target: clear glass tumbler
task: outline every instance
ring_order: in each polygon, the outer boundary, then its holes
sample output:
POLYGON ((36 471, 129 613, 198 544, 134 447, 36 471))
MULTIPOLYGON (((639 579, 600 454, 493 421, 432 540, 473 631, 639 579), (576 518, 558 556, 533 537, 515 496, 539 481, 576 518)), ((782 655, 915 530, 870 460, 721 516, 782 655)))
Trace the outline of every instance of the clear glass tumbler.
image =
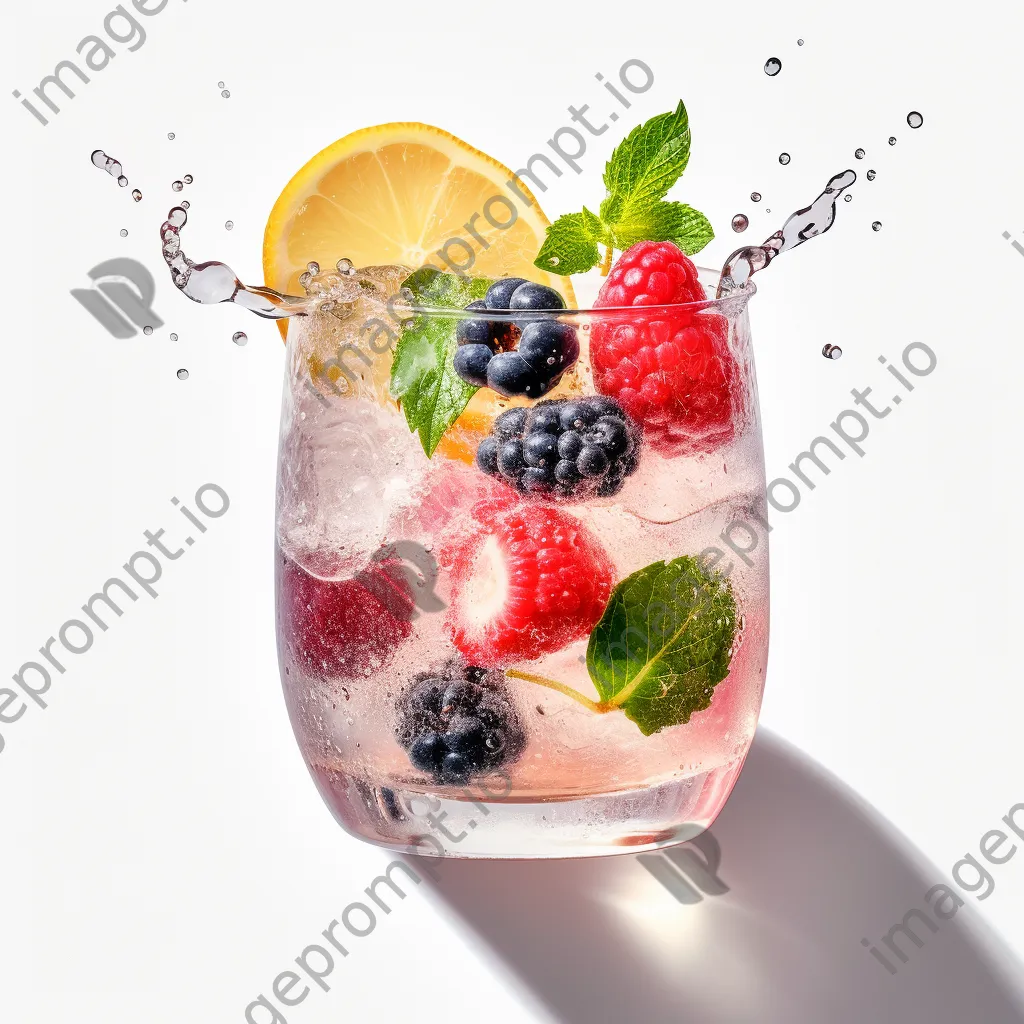
MULTIPOLYGON (((396 299, 409 270, 393 267, 360 270, 361 296, 353 303, 294 319, 289 325, 279 464, 276 552, 279 656, 287 705, 302 754, 327 805, 348 832, 390 849, 444 857, 572 857, 648 850, 690 839, 712 823, 733 787, 755 732, 765 676, 769 620, 768 554, 763 455, 748 313, 753 286, 724 299, 684 304, 515 314, 519 330, 531 319, 556 319, 576 333, 580 360, 541 400, 505 399, 482 387, 445 431, 446 378, 421 377, 422 388, 435 387, 438 423, 414 424, 392 396, 394 352, 412 331, 443 353, 460 319, 481 315, 449 309, 409 308, 396 299), (579 454, 598 437, 602 456, 579 454)), ((706 294, 715 295, 716 273, 700 271, 706 294)))

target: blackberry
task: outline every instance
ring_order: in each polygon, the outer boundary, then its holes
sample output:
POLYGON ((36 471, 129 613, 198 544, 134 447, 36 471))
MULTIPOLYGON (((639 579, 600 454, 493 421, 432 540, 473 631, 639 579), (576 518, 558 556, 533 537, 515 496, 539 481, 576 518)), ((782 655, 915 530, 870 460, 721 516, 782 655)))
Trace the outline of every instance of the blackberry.
POLYGON ((478 467, 489 475, 501 478, 522 492, 543 493, 566 499, 583 500, 592 496, 609 497, 623 488, 625 478, 636 471, 639 462, 641 431, 616 401, 603 395, 579 398, 541 401, 529 409, 509 409, 496 418, 491 435, 479 444, 476 459, 478 467))
POLYGON ((519 714, 505 685, 503 672, 465 665, 460 659, 451 659, 437 671, 417 674, 399 699, 397 705, 396 739, 407 752, 413 766, 443 784, 462 784, 474 776, 484 774, 517 760, 525 747, 526 737, 519 714))
POLYGON ((465 309, 471 312, 522 312, 529 315, 519 319, 490 320, 480 317, 461 319, 455 328, 458 346, 452 365, 459 378, 475 386, 487 386, 507 398, 518 394, 537 399, 555 387, 565 371, 570 369, 579 358, 579 344, 574 327, 554 320, 539 318, 543 312, 564 309, 564 299, 552 288, 519 278, 503 278, 491 285, 482 300, 474 300, 465 309))

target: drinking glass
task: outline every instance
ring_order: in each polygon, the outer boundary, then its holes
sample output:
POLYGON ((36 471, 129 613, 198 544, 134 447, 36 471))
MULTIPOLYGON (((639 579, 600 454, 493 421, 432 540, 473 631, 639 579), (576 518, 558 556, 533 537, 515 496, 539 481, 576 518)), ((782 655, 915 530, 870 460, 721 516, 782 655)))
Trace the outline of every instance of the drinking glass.
MULTIPOLYGON (((556 319, 572 328, 580 344, 579 361, 542 400, 505 399, 481 387, 430 455, 390 392, 394 353, 408 332, 443 340, 474 312, 411 306, 401 290, 407 268, 364 268, 358 301, 290 320, 280 443, 276 532, 277 624, 281 676, 294 733, 314 781, 339 823, 350 833, 392 850, 438 856, 513 858, 574 857, 649 850, 691 839, 714 821, 737 779, 755 731, 765 677, 769 618, 768 552, 763 455, 748 310, 753 284, 726 298, 678 305, 515 313, 519 329, 530 319, 556 319), (604 388, 621 406, 595 405, 624 424, 631 448, 605 486, 573 493, 540 483, 526 486, 475 460, 498 415, 516 407, 528 411, 501 421, 528 433, 544 418, 604 388), (689 376, 684 404, 659 410, 658 366, 680 355, 656 340, 693 338, 704 348, 683 352, 689 376), (640 356, 615 365, 614 353, 641 332, 653 342, 640 356), (626 379, 635 370, 649 374, 643 396, 626 379)), ((701 270, 705 293, 714 296, 719 275, 701 270)), ((573 424, 592 430, 592 412, 573 424)))

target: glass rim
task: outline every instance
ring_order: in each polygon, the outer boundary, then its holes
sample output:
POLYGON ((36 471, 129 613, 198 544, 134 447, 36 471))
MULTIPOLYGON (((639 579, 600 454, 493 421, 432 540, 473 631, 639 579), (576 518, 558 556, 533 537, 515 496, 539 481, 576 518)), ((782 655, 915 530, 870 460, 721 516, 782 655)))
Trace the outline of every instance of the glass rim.
MULTIPOLYGON (((421 316, 451 320, 484 319, 499 322, 510 322, 585 317, 596 319, 613 318, 621 320, 630 319, 641 313, 644 317, 677 315, 685 311, 696 312, 709 309, 735 316, 741 313, 757 290, 755 283, 749 280, 727 296, 673 304, 595 307, 587 308, 558 308, 538 310, 470 310, 428 305, 402 304, 399 310, 412 316, 421 316)), ((716 282, 722 272, 698 266, 701 276, 711 275, 716 282)))

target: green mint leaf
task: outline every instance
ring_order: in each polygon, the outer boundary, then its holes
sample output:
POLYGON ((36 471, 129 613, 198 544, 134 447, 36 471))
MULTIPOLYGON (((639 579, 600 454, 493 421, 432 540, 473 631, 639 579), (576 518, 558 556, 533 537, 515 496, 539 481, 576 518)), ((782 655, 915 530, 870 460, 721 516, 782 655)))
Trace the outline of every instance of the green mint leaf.
MULTIPOLYGON (((396 349, 391 372, 390 389, 392 396, 400 403, 410 430, 418 434, 425 453, 431 457, 445 433, 462 413, 478 388, 461 380, 454 371, 452 361, 457 345, 455 335, 457 319, 434 315, 419 315, 406 324, 396 349)), ((412 291, 414 304, 462 309, 472 300, 482 298, 492 281, 480 278, 468 279, 427 266, 413 273, 402 285, 412 291)))
POLYGON ((604 181, 609 198, 602 206, 601 218, 606 224, 629 223, 664 197, 686 168, 690 151, 690 133, 687 112, 681 99, 675 111, 656 116, 634 129, 614 151, 606 166, 604 181))
MULTIPOLYGON (((715 237, 710 223, 702 213, 683 203, 667 201, 659 201, 644 210, 634 210, 630 220, 620 220, 611 224, 615 248, 623 250, 642 240, 658 241, 671 240, 688 256, 699 252, 715 237)), ((606 217, 611 199, 606 199, 601 208, 602 217, 606 217)))
POLYGON ((610 242, 610 236, 601 219, 584 207, 583 212, 563 215, 547 228, 546 238, 533 265, 547 272, 564 276, 588 271, 600 262, 600 254, 596 244, 600 241, 610 242))
POLYGON ((621 709, 647 736, 667 727, 688 722, 692 714, 709 706, 715 685, 727 676, 736 628, 736 606, 728 580, 703 568, 695 557, 683 556, 668 562, 655 563, 633 573, 618 584, 601 619, 592 632, 587 649, 587 667, 603 701, 621 709))

